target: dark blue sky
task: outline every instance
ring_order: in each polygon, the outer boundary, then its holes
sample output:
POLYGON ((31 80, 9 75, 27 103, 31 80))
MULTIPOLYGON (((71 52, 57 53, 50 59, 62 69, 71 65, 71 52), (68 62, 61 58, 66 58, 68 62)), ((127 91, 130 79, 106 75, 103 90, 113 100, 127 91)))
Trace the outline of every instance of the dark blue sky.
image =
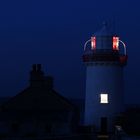
POLYGON ((55 80, 55 89, 63 95, 69 97, 84 98, 85 82, 85 68, 82 62, 81 58, 83 51, 83 46, 86 40, 90 38, 90 36, 100 28, 103 21, 109 21, 110 23, 114 23, 116 32, 127 45, 128 53, 128 66, 125 67, 125 82, 127 101, 139 103, 140 97, 140 53, 139 40, 140 28, 140 7, 139 9, 140 2, 137 0, 130 1, 124 0, 125 1, 119 0, 116 1, 110 0, 105 1, 101 0, 31 0, 5 0, 0 2, 0 74, 0 96, 11 96, 16 94, 28 85, 29 71, 33 63, 39 63, 43 64, 43 68, 47 75, 53 75, 55 80))

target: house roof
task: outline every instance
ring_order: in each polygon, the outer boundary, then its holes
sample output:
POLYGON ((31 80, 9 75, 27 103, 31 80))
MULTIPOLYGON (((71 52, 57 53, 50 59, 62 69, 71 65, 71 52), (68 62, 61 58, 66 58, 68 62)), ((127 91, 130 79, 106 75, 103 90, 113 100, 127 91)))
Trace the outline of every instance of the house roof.
POLYGON ((30 86, 15 96, 11 98, 6 102, 3 105, 2 103, 2 108, 8 110, 70 110, 74 109, 74 105, 70 103, 67 99, 58 94, 55 90, 46 88, 47 87, 40 86, 42 87, 32 87, 30 86))

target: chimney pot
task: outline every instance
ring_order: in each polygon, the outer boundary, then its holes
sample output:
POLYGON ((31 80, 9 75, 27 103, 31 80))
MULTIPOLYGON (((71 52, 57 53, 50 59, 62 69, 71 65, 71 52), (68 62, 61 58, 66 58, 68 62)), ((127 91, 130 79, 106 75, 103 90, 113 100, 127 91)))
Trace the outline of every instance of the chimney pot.
POLYGON ((41 71, 41 64, 37 64, 37 71, 41 71))
POLYGON ((32 70, 35 71, 36 71, 36 64, 33 64, 32 66, 32 70))

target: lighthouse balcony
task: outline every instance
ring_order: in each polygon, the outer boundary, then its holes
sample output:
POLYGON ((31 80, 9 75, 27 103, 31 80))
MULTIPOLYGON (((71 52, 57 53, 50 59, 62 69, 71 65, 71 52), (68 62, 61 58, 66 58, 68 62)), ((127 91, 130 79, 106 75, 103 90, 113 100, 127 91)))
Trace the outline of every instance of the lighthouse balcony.
POLYGON ((98 49, 91 51, 91 50, 87 52, 84 53, 83 58, 83 62, 94 61, 118 61, 119 59, 119 53, 120 52, 107 49, 96 50, 98 49))
POLYGON ((89 62, 104 61, 111 61, 118 62, 122 65, 126 65, 127 59, 127 55, 121 54, 119 54, 119 51, 115 50, 115 51, 113 50, 104 49, 100 50, 91 50, 86 52, 86 50, 83 56, 83 62, 89 62))

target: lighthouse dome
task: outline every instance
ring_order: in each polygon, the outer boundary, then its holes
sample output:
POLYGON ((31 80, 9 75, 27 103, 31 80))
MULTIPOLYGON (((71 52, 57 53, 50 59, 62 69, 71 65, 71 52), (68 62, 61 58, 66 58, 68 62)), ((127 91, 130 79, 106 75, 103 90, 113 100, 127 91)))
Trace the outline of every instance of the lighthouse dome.
POLYGON ((96 49, 99 50, 112 50, 113 42, 113 36, 114 36, 109 27, 105 22, 102 27, 99 31, 95 32, 93 36, 91 37, 94 37, 96 40, 96 49))
POLYGON ((112 33, 110 28, 109 27, 106 22, 104 22, 101 29, 94 33, 94 36, 113 36, 113 33, 112 33))

